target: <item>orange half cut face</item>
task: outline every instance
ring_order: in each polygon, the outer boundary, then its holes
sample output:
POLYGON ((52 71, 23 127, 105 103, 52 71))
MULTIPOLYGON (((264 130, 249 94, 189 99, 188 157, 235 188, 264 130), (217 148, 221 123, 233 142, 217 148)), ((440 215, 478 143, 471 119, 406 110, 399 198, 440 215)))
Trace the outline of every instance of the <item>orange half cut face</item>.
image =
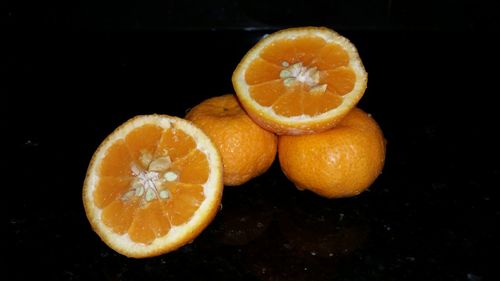
POLYGON ((248 52, 236 69, 233 75, 233 84, 240 100, 245 109, 254 120, 267 129, 279 134, 299 134, 319 132, 330 128, 340 121, 356 104, 362 96, 366 88, 367 76, 356 49, 352 43, 332 30, 324 28, 308 27, 310 28, 291 28, 274 33, 264 38, 248 52))
POLYGON ((222 171, 221 160, 217 150, 206 135, 188 121, 173 117, 158 115, 136 117, 128 121, 112 133, 101 145, 93 156, 84 185, 83 198, 86 213, 92 226, 105 243, 117 251, 128 256, 137 257, 153 256, 173 250, 192 240, 213 218, 220 202, 222 190, 222 171))

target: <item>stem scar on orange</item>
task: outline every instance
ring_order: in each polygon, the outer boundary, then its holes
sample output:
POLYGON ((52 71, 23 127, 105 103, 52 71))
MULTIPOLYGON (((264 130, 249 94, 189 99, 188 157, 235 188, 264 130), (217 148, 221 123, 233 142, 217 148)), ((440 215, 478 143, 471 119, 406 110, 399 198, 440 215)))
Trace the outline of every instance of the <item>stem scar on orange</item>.
POLYGON ((88 169, 83 188, 83 201, 87 217, 93 229, 108 246, 126 256, 140 258, 159 255, 176 249, 193 240, 209 223, 214 217, 219 207, 223 190, 222 175, 222 162, 216 147, 204 133, 190 122, 182 119, 165 115, 146 115, 133 118, 126 122, 109 135, 94 153, 88 169))
POLYGON ((333 127, 354 107, 364 94, 367 83, 367 74, 355 47, 349 40, 330 29, 319 27, 302 27, 282 30, 265 37, 259 42, 246 54, 237 67, 233 74, 232 80, 235 91, 242 105, 255 122, 263 127, 280 135, 284 134, 293 135, 317 133, 333 127))

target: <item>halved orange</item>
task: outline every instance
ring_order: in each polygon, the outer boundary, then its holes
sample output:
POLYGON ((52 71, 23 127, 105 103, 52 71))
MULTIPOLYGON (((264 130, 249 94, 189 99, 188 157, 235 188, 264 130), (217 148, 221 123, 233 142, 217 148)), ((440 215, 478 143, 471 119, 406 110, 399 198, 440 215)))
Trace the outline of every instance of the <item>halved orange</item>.
POLYGON ((83 188, 83 201, 87 217, 94 230, 109 247, 126 256, 138 258, 159 255, 176 249, 193 240, 209 223, 214 217, 220 204, 223 186, 221 157, 211 140, 199 129, 188 121, 178 118, 165 115, 146 115, 135 117, 126 122, 109 135, 99 147, 93 156, 88 169, 83 188))
POLYGON ((255 122, 265 128, 278 134, 288 134, 292 135, 316 133, 332 128, 337 123, 354 107, 364 94, 367 83, 367 75, 356 48, 349 40, 330 29, 322 27, 302 27, 282 30, 265 37, 260 41, 246 54, 237 67, 233 74, 232 81, 237 95, 242 105, 255 122))

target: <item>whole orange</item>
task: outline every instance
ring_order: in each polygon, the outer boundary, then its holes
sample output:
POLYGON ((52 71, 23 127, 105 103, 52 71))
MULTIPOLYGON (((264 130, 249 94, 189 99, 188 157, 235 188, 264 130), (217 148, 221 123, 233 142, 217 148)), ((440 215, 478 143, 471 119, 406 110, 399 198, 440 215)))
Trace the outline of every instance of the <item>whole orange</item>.
POLYGON ((277 136, 255 124, 242 108, 234 95, 224 95, 222 96, 210 98, 200 103, 189 111, 186 118, 191 121, 205 132, 217 146, 221 155, 223 162, 224 185, 233 186, 240 185, 255 177, 260 175, 266 171, 271 165, 275 159, 277 148, 277 136))
POLYGON ((288 178, 300 189, 306 189, 325 197, 329 198, 348 197, 357 195, 369 187, 375 180, 381 172, 384 165, 385 155, 385 140, 379 126, 371 116, 360 109, 355 108, 334 128, 324 132, 316 134, 295 136, 280 136, 278 150, 281 168, 288 178))

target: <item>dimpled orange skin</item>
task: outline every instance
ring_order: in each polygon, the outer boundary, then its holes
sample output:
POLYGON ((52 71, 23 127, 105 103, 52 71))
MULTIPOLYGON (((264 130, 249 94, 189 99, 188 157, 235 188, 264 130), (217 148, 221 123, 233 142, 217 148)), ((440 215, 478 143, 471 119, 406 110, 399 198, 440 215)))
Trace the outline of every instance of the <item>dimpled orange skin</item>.
POLYGON ((306 189, 327 198, 351 197, 359 194, 369 187, 375 180, 381 172, 384 165, 386 143, 381 130, 375 120, 361 109, 355 108, 334 128, 318 134, 295 136, 280 136, 278 147, 279 159, 282 170, 291 181, 300 189, 306 189))
POLYGON ((260 175, 267 171, 273 162, 275 158, 277 150, 277 136, 273 133, 266 130, 255 124, 242 108, 235 96, 230 94, 208 99, 191 109, 187 114, 186 119, 191 121, 206 133, 212 140, 218 148, 222 158, 223 166, 224 184, 227 186, 237 186, 243 184, 251 179, 260 175))

